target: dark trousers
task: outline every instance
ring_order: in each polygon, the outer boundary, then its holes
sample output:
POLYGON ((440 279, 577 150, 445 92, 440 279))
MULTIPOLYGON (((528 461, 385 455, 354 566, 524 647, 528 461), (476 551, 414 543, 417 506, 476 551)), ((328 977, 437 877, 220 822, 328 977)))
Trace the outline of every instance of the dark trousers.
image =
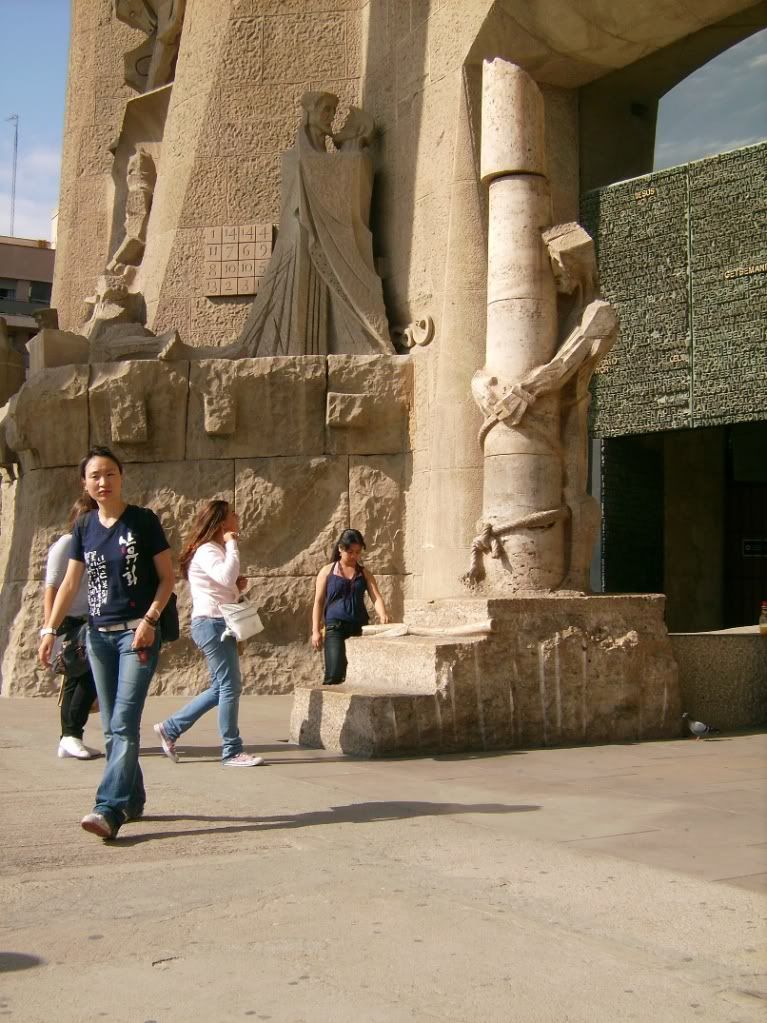
POLYGON ((90 710, 96 698, 96 691, 95 684, 91 671, 87 670, 83 675, 75 678, 65 677, 63 683, 60 711, 61 719, 61 735, 82 739, 90 710))
POLYGON ((345 648, 345 642, 347 638, 361 635, 361 626, 351 622, 341 621, 326 622, 325 629, 324 649, 325 669, 324 685, 340 684, 345 681, 347 666, 347 660, 345 648))

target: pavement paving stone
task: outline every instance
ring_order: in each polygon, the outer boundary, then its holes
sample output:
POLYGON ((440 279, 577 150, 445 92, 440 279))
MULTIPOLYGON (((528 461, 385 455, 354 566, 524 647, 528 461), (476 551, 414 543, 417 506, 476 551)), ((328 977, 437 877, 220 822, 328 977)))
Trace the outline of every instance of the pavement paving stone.
MULTIPOLYGON (((220 768, 215 717, 208 714, 180 744, 183 760, 176 766, 161 754, 150 726, 178 707, 179 700, 160 696, 149 700, 142 728, 142 761, 149 797, 145 820, 124 826, 116 843, 104 843, 81 831, 76 822, 89 809, 104 763, 56 760, 56 707, 50 700, 0 700, 1 851, 0 856, 0 1014, 17 1023, 86 1023, 103 1018, 125 1023, 267 1019, 281 1023, 385 1023, 445 1021, 452 1023, 687 1023, 750 1023, 763 1018, 765 1003, 767 852, 764 806, 767 735, 754 734, 658 743, 362 762, 286 744, 289 697, 249 697, 241 702, 241 728, 248 750, 267 756, 267 766, 238 772, 220 768)), ((98 723, 93 720, 85 741, 100 746, 98 723)))

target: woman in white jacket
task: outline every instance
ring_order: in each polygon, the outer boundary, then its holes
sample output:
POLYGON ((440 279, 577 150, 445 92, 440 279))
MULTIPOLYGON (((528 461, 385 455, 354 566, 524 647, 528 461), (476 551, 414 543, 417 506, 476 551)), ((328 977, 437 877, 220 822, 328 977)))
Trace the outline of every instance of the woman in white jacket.
POLYGON ((174 763, 179 761, 175 743, 199 718, 213 708, 218 706, 218 721, 222 742, 222 762, 225 767, 251 767, 263 764, 262 758, 244 753, 238 726, 238 717, 241 677, 236 640, 231 635, 223 637, 226 625, 219 605, 237 602, 247 580, 238 573, 240 567, 238 545, 239 527, 237 517, 225 500, 209 501, 196 520, 179 559, 182 573, 189 581, 192 603, 191 635, 206 657, 210 674, 210 687, 164 721, 153 726, 164 752, 174 763))

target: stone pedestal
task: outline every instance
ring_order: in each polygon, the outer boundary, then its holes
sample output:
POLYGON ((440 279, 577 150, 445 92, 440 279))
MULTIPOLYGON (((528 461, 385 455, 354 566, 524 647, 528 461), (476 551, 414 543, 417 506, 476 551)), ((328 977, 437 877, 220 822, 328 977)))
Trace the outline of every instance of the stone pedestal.
POLYGON ((525 597, 415 603, 407 607, 405 619, 411 625, 446 626, 493 619, 493 634, 476 638, 364 637, 347 642, 349 667, 346 683, 340 686, 296 689, 291 724, 291 740, 306 746, 368 757, 404 754, 424 754, 593 743, 627 742, 680 736, 682 723, 677 670, 663 618, 664 597, 657 595, 615 595, 558 594, 525 597))

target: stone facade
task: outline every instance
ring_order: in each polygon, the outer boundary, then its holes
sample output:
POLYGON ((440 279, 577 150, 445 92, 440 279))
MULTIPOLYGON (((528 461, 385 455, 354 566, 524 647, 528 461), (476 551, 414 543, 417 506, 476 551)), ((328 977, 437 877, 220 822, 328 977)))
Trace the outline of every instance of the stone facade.
MULTIPOLYGON (((365 401, 387 400, 387 413, 357 429, 325 419, 330 397, 344 388, 359 395, 360 368, 351 371, 341 357, 282 358, 194 363, 141 361, 46 369, 34 374, 8 406, 5 430, 22 464, 19 479, 6 479, 2 486, 2 600, 0 640, 3 695, 47 694, 56 690, 56 679, 37 665, 34 653, 40 618, 45 561, 49 546, 64 530, 67 513, 80 488, 76 465, 89 443, 107 443, 125 462, 125 499, 154 509, 163 523, 173 551, 179 552, 187 525, 204 499, 220 497, 233 502, 245 525, 241 547, 242 570, 266 628, 243 652, 244 691, 286 692, 317 677, 319 667, 308 643, 315 574, 328 561, 333 542, 350 521, 362 524, 370 540, 370 556, 392 612, 400 616, 408 578, 404 556, 404 506, 412 459, 409 434, 412 400, 412 368, 406 356, 375 356, 364 359, 365 401), (52 419, 62 428, 50 430, 52 419)), ((206 666, 188 636, 189 603, 185 583, 179 582, 182 639, 164 650, 155 687, 162 693, 193 693, 204 686, 206 666)))
MULTIPOLYGON (((544 7, 526 0, 194 0, 145 3, 146 18, 111 0, 74 0, 54 301, 63 339, 97 329, 106 336, 73 366, 56 359, 54 336, 37 342, 34 372, 6 410, 3 437, 20 461, 21 477, 4 483, 0 556, 4 585, 2 606, 3 692, 43 692, 52 685, 29 660, 20 638, 34 633, 43 554, 77 487, 75 465, 90 441, 107 441, 127 459, 126 495, 159 511, 175 549, 195 503, 219 495, 232 500, 243 521, 242 561, 267 627, 244 651, 246 691, 282 691, 319 677, 317 662, 307 643, 313 579, 338 531, 349 524, 366 532, 369 559, 395 619, 404 613, 404 599, 448 600, 459 617, 479 518, 509 497, 477 437, 491 405, 477 406, 471 380, 479 370, 498 368, 488 337, 488 282, 515 290, 515 267, 488 258, 488 237, 501 238, 490 189, 514 202, 518 185, 542 178, 521 216, 550 327, 542 350, 509 381, 550 418, 548 469, 525 480, 532 513, 557 510, 558 561, 531 586, 582 588, 581 571, 598 514, 583 492, 586 387, 599 347, 583 311, 596 294, 577 221, 582 130, 578 110, 589 86, 736 13, 744 35, 750 26, 747 0, 707 0, 704 7, 654 0, 643 11, 586 0, 553 0, 544 7), (394 340, 424 337, 408 324, 434 323, 434 341, 401 355, 369 354, 370 347, 283 347, 286 310, 266 310, 272 346, 260 359, 231 347, 261 299, 255 252, 251 291, 206 287, 206 264, 230 261, 206 248, 243 227, 270 233, 285 212, 285 162, 314 95, 338 97, 337 120, 311 142, 325 162, 325 137, 371 114, 377 130, 366 134, 375 170, 370 227, 360 212, 370 189, 333 196, 331 173, 302 179, 324 193, 305 208, 342 221, 348 238, 338 251, 362 254, 373 303, 345 295, 356 310, 374 309, 380 353, 394 340), (528 131, 530 106, 537 110, 535 166, 502 160, 486 174, 482 149, 492 118, 483 96, 483 66, 493 59, 529 84, 531 100, 498 122, 528 131), (579 582, 567 575, 569 551, 578 549, 579 582), (575 349, 589 352, 581 365, 568 360, 575 349), (494 187, 511 173, 525 181, 494 187)), ((611 695, 604 671, 594 668, 595 700, 580 725, 543 733, 529 664, 519 676, 518 707, 532 701, 510 730, 501 720, 502 682, 478 740, 476 715, 464 717, 468 746, 669 734, 653 722, 674 684, 657 603, 648 618, 641 604, 626 604, 642 621, 638 650, 623 619, 604 637, 592 621, 570 640, 562 614, 539 636, 528 613, 529 641, 572 653, 583 640, 596 660, 614 643, 626 689, 611 695), (658 674, 638 677, 657 655, 658 674)), ((157 685, 164 692, 194 691, 203 683, 202 661, 184 639, 166 652, 157 685)), ((507 614, 499 605, 494 616, 506 623, 503 641, 442 644, 436 662, 451 645, 457 674, 478 657, 490 681, 500 660, 513 655, 507 614)), ((323 265, 301 223, 288 266, 323 265)), ((364 277, 337 268, 333 276, 339 290, 364 277)), ((484 600, 499 598, 494 559, 484 600)), ((647 152, 638 148, 630 172, 647 172, 647 152)), ((293 302, 313 331, 316 306, 293 302)), ((499 328, 494 344, 508 356, 513 338, 499 328)), ((526 427, 512 434, 522 446, 539 443, 526 427)), ((523 449, 502 452, 524 465, 523 449)), ((314 233, 335 243, 343 232, 314 233)), ((182 620, 189 602, 180 586, 182 620)))

